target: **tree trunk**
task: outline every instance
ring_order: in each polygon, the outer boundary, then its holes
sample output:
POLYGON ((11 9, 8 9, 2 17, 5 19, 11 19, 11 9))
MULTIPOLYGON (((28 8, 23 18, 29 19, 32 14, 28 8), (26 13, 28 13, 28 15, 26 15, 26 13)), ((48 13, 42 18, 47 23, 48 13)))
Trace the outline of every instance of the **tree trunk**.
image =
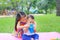
POLYGON ((60 16, 60 0, 56 0, 56 6, 57 14, 55 15, 60 16))
POLYGON ((23 12, 23 4, 22 7, 21 11, 23 12))
POLYGON ((47 7, 45 10, 45 14, 47 14, 47 7))
POLYGON ((50 15, 51 13, 51 7, 50 9, 50 15))
POLYGON ((47 14, 48 6, 47 4, 45 7, 45 11, 46 13, 44 14, 47 14))
POLYGON ((29 15, 29 10, 31 6, 32 3, 31 2, 27 8, 28 13, 29 15))
POLYGON ((45 10, 46 12, 47 15, 47 10, 45 10))

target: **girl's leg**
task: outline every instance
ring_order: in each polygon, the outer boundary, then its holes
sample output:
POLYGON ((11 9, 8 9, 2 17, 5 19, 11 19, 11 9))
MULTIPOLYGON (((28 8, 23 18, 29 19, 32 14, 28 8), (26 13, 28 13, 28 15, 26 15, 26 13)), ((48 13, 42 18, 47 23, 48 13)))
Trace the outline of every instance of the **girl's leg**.
POLYGON ((31 36, 34 40, 39 40, 39 35, 37 34, 35 34, 31 36))
POLYGON ((23 33, 23 29, 20 29, 18 32, 18 38, 22 38, 23 33))
POLYGON ((22 36, 22 40, 31 40, 31 37, 27 35, 23 34, 22 36))

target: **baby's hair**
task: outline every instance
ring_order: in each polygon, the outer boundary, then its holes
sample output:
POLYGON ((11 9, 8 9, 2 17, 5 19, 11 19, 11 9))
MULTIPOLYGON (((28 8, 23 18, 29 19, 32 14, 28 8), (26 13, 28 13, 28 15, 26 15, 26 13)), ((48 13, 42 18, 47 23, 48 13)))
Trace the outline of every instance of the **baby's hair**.
POLYGON ((34 16, 32 15, 28 15, 27 19, 30 18, 34 19, 34 16))

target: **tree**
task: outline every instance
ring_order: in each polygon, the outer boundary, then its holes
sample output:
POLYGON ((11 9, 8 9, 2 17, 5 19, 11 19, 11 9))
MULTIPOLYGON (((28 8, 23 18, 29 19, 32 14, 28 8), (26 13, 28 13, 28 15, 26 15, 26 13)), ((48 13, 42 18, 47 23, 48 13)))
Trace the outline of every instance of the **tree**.
POLYGON ((52 12, 51 11, 56 8, 56 0, 48 0, 48 7, 50 10, 50 15, 52 12))
POLYGON ((45 10, 45 14, 47 14, 48 7, 48 3, 47 5, 48 1, 46 0, 42 0, 38 2, 37 5, 38 9, 41 10, 45 10))
POLYGON ((56 5, 57 10, 57 14, 55 15, 60 16, 60 0, 56 0, 56 3, 57 7, 56 5))
POLYGON ((55 9, 56 5, 56 1, 54 0, 42 0, 38 2, 37 5, 38 9, 41 10, 45 10, 45 14, 47 14, 48 9, 50 9, 50 13, 51 15, 51 10, 54 9, 55 9))
POLYGON ((47 14, 49 9, 51 14, 51 12, 54 8, 55 10, 56 2, 55 0, 4 0, 5 1, 2 0, 0 1, 2 2, 3 1, 3 3, 0 7, 0 9, 5 9, 7 8, 8 10, 11 9, 15 9, 17 11, 22 11, 27 13, 28 14, 31 12, 29 11, 31 8, 32 6, 35 10, 37 7, 38 11, 39 12, 43 12, 44 9, 46 15, 47 14), (5 3, 5 4, 4 5, 4 3, 5 3), (7 4, 6 5, 6 3, 7 3, 7 4), (2 8, 2 7, 3 7, 4 8, 2 8))

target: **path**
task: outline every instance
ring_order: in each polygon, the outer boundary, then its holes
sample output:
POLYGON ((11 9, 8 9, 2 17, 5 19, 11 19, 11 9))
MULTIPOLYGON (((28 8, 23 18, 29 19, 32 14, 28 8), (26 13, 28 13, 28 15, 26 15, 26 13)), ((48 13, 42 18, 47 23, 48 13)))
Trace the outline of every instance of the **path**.
POLYGON ((0 15, 0 17, 13 17, 15 15, 7 15, 9 16, 5 15, 0 15))
MULTIPOLYGON (((0 17, 14 17, 14 15, 0 15, 0 17)), ((42 16, 46 14, 44 14, 30 14, 36 16, 42 16)))

